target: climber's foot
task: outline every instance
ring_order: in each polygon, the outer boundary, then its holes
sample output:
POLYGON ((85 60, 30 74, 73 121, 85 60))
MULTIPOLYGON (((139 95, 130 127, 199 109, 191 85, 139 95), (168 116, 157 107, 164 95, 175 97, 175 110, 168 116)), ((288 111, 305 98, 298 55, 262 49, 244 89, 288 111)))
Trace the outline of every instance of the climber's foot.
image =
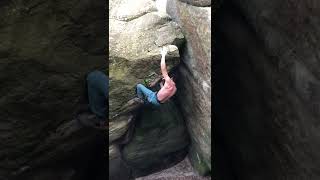
POLYGON ((127 102, 128 104, 135 105, 139 105, 144 104, 144 100, 138 97, 135 97, 133 98, 127 102))
POLYGON ((90 112, 81 112, 83 113, 79 113, 76 118, 78 122, 84 126, 89 127, 96 129, 102 130, 106 130, 108 127, 104 121, 103 121, 94 114, 90 112))
POLYGON ((138 110, 143 104, 144 106, 144 102, 141 98, 137 97, 134 97, 125 104, 122 109, 122 113, 127 113, 132 112, 138 110))

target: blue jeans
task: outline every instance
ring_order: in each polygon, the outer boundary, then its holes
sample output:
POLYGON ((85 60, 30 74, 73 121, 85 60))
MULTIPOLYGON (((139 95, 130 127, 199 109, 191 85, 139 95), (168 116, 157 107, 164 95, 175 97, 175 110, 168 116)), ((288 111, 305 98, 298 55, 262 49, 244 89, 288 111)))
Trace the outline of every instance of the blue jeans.
POLYGON ((137 84, 136 88, 137 92, 137 96, 142 99, 145 100, 146 100, 150 103, 156 106, 160 106, 160 105, 157 99, 157 95, 156 92, 154 92, 147 88, 143 85, 141 84, 137 84))
POLYGON ((107 102, 108 94, 108 78, 103 72, 99 71, 93 71, 87 75, 88 98, 89 102, 89 107, 92 112, 96 115, 97 115, 99 119, 106 120, 107 115, 108 101, 107 102))

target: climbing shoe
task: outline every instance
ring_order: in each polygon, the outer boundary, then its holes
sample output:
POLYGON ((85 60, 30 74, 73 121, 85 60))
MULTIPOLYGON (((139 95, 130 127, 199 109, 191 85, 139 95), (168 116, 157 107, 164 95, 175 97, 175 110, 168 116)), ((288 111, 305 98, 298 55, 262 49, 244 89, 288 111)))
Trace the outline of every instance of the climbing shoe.
POLYGON ((82 112, 78 114, 77 114, 76 118, 79 123, 84 126, 94 128, 94 129, 105 130, 108 128, 108 125, 98 117, 94 114, 88 111, 86 112, 82 112))
POLYGON ((137 110, 143 105, 144 105, 144 101, 140 98, 139 97, 135 97, 133 98, 126 103, 122 108, 121 110, 121 114, 124 113, 130 113, 137 110))

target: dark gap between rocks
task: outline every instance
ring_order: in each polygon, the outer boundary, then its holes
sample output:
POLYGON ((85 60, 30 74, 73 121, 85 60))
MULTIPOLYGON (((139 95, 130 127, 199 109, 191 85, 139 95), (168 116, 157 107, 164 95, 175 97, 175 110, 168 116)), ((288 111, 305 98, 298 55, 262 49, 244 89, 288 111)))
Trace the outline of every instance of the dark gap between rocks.
MULTIPOLYGON (((236 168, 239 164, 235 162, 235 159, 232 147, 229 143, 236 143, 232 146, 241 146, 240 142, 230 142, 229 136, 232 136, 233 129, 241 122, 241 109, 243 97, 241 97, 246 95, 243 88, 245 79, 241 79, 239 75, 242 71, 251 71, 248 68, 250 62, 244 61, 237 61, 234 51, 236 51, 230 43, 224 33, 224 22, 225 18, 229 18, 230 13, 237 16, 245 21, 244 17, 241 17, 241 13, 239 11, 232 3, 224 1, 220 6, 216 13, 215 18, 216 20, 214 24, 216 27, 213 33, 214 37, 213 64, 213 81, 215 85, 213 93, 213 112, 214 116, 213 123, 213 173, 213 177, 218 180, 238 180, 236 168)), ((234 29, 236 35, 238 29, 234 29)))

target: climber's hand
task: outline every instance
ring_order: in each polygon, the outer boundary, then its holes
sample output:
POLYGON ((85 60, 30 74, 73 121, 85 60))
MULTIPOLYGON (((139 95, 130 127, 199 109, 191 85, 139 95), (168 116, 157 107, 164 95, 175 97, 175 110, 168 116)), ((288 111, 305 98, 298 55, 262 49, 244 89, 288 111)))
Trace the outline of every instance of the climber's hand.
POLYGON ((161 55, 164 56, 166 55, 168 51, 167 47, 162 47, 161 51, 161 55))

